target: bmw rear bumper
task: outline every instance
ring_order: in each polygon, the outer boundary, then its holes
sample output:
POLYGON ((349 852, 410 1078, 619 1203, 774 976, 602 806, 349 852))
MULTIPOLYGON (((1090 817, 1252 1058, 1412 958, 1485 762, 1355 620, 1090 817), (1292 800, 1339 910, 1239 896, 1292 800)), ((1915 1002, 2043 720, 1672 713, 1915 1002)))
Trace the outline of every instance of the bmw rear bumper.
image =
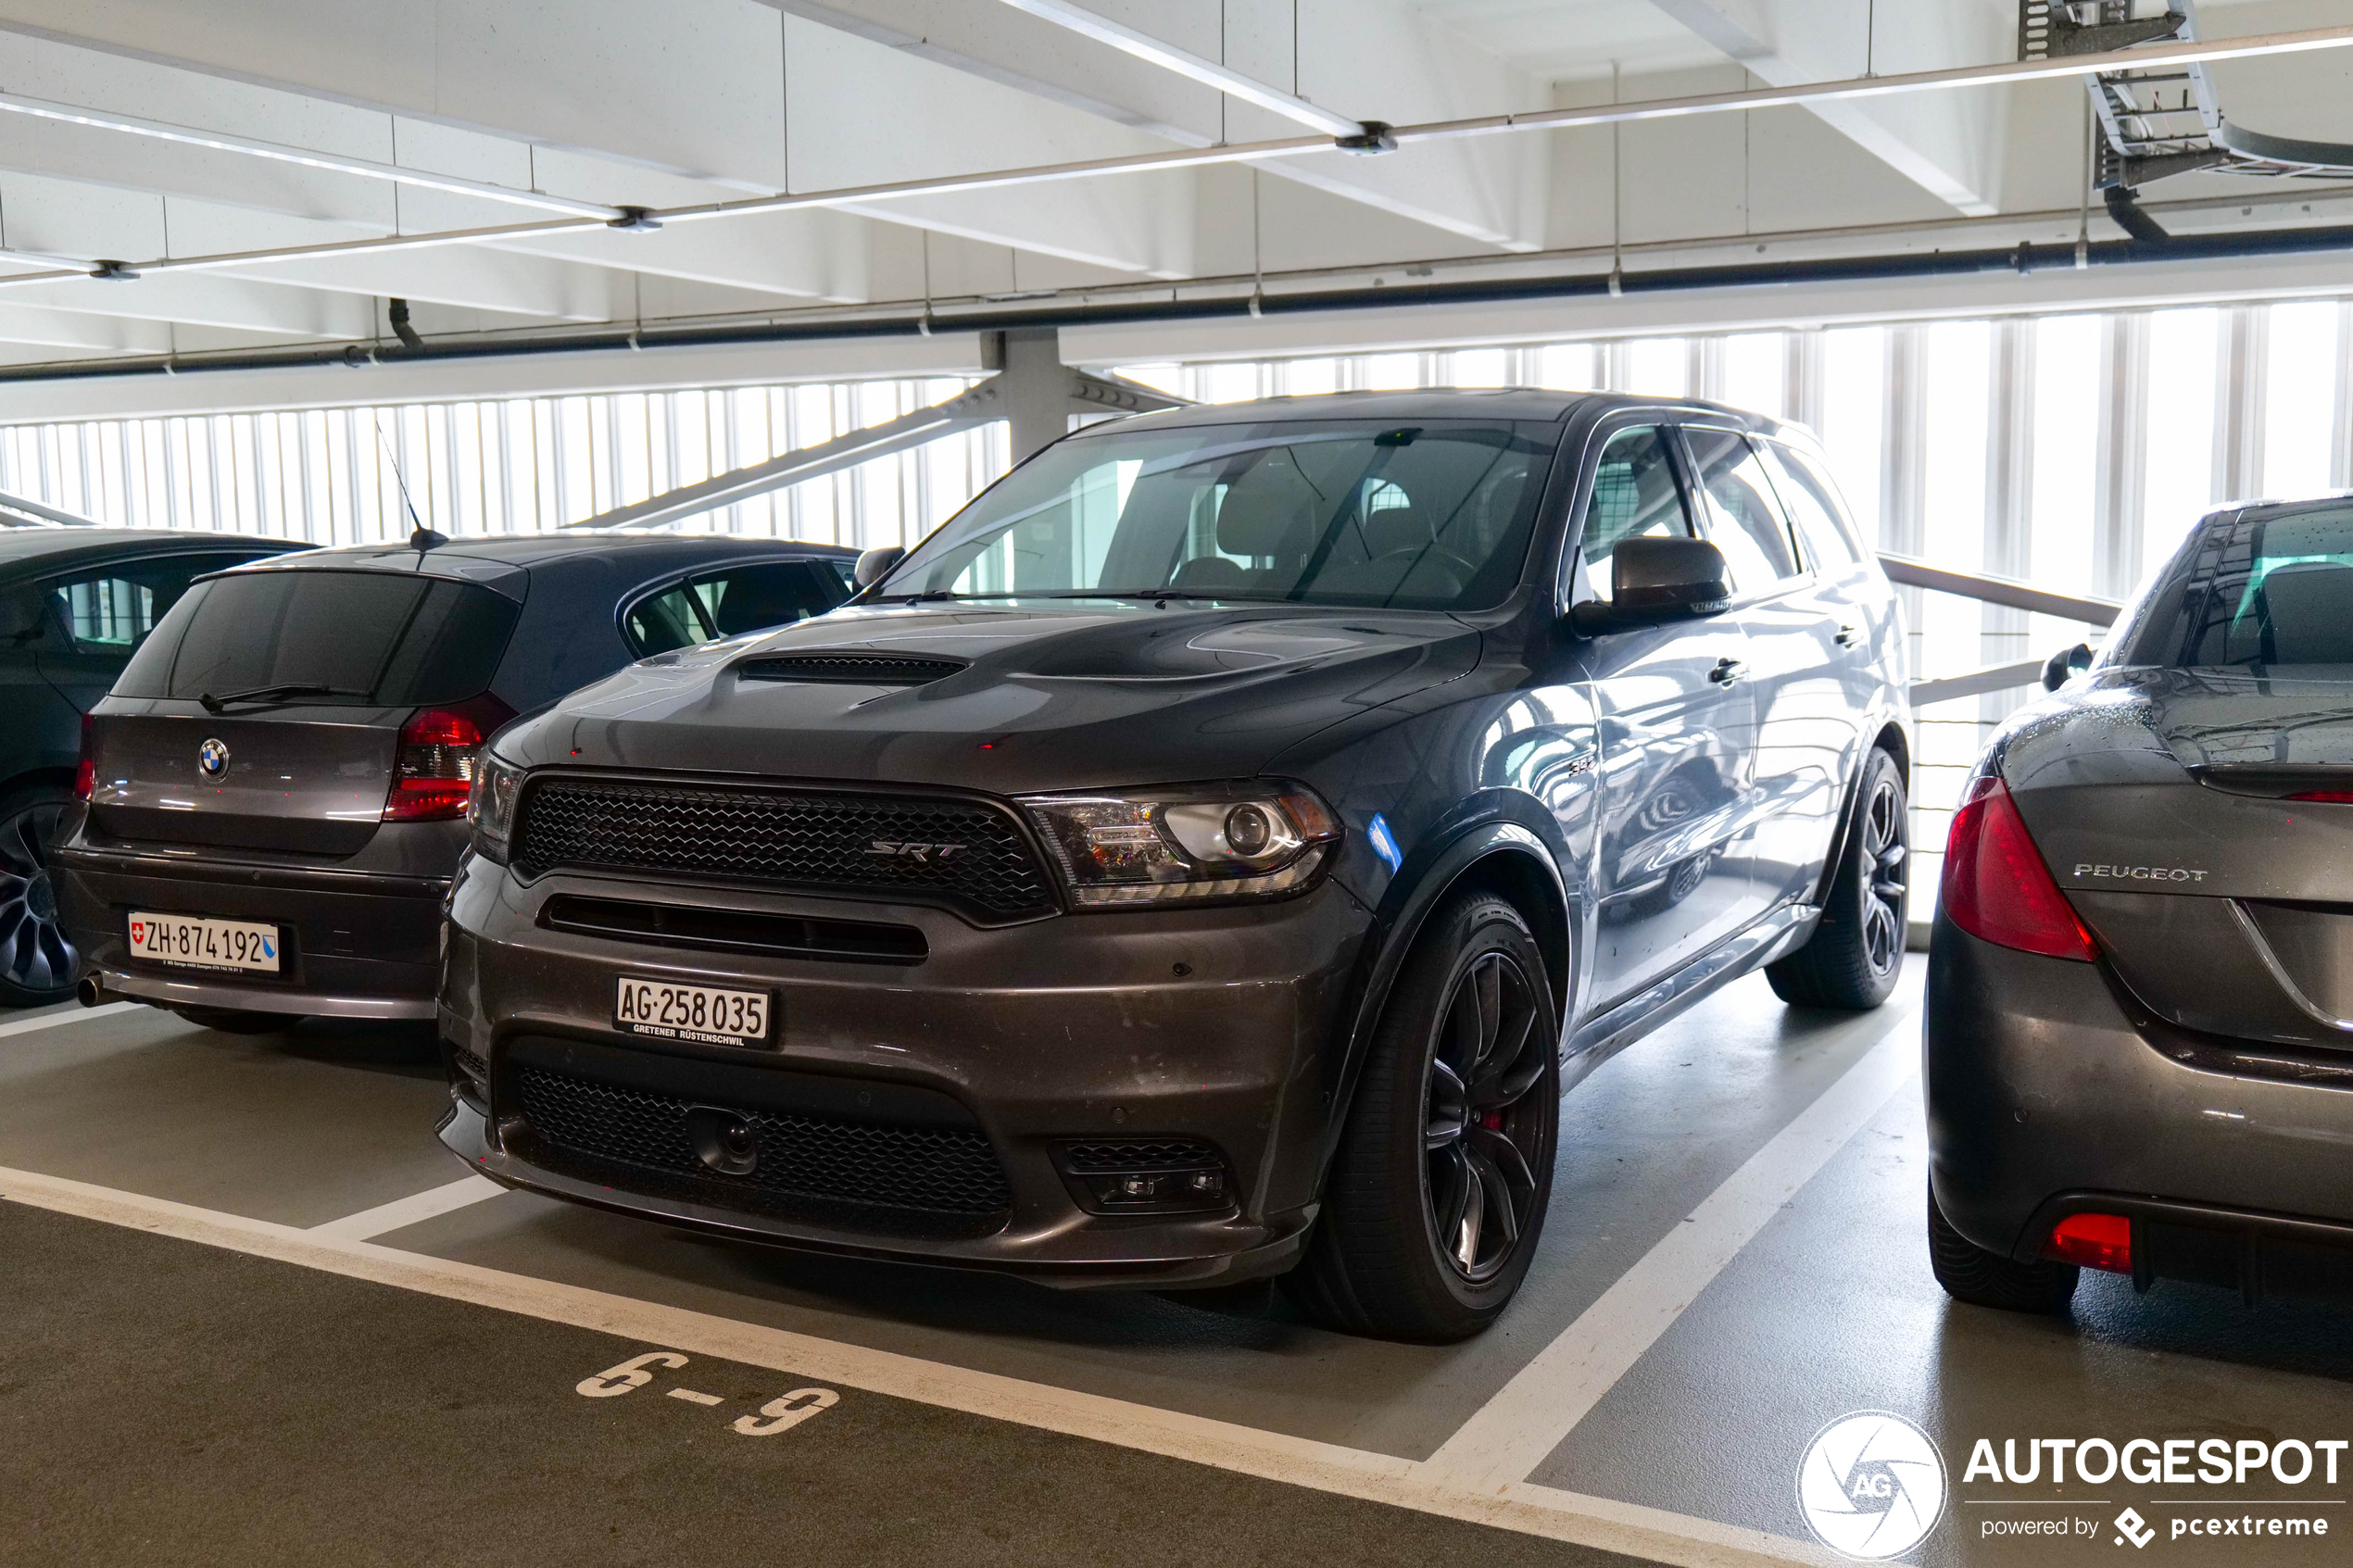
POLYGON ((500 1183, 711 1233, 811 1250, 1001 1271, 1063 1286, 1214 1285, 1283 1272, 1296 1260, 1311 1225, 1338 1059, 1369 915, 1335 882, 1274 905, 1063 916, 983 930, 940 909, 550 874, 526 885, 491 863, 468 862, 455 885, 439 1022, 452 1066, 452 1104, 440 1135, 471 1167, 500 1183), (874 1167, 823 1192, 765 1185, 775 1147, 763 1144, 759 1175, 696 1166, 673 1132, 682 1117, 717 1110, 886 1145, 920 1122, 964 1138, 1001 1173, 1001 1203, 956 1210, 864 1203, 861 1181, 897 1182, 905 1169, 874 1167), (565 893, 747 913, 892 923, 922 932, 921 962, 866 962, 661 946, 541 924, 548 899, 565 893), (615 1029, 612 1000, 623 975, 770 993, 780 1025, 774 1049, 646 1039, 615 1029), (1164 1147, 1205 1150, 1223 1174, 1222 1196, 1178 1211, 1107 1210, 1074 1173, 1072 1150, 1164 1147), (577 1108, 623 1105, 635 1117, 626 1143, 590 1125, 577 1108))
POLYGON ((103 989, 159 1005, 346 1018, 425 1020, 433 1017, 441 917, 448 879, 238 861, 222 856, 110 848, 70 840, 53 852, 61 918, 103 989), (277 975, 167 966, 130 956, 126 920, 132 909, 271 922, 280 928, 283 968, 277 975))
POLYGON ((2134 1221, 2137 1284, 2163 1274, 2237 1286, 2251 1296, 2319 1279, 2334 1295, 2353 1277, 2353 1063, 2183 1033, 2146 1014, 2102 966, 1995 947, 1960 931, 1940 913, 1934 928, 1928 984, 1925 1066, 1931 1190, 1945 1218, 1975 1245, 2024 1261, 2035 1258, 2057 1220, 2085 1210, 2126 1214, 2134 1221))

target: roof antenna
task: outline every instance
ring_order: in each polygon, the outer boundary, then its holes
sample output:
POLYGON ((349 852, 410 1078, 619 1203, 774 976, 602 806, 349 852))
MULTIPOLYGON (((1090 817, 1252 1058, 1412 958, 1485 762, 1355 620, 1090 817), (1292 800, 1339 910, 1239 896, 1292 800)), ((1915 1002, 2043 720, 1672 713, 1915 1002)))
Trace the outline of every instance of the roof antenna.
POLYGON ((408 542, 409 547, 422 553, 449 542, 447 535, 425 526, 418 516, 406 487, 399 465, 384 436, 379 413, 373 416, 373 425, 382 449, 393 472, 405 508, 413 526, 408 542))

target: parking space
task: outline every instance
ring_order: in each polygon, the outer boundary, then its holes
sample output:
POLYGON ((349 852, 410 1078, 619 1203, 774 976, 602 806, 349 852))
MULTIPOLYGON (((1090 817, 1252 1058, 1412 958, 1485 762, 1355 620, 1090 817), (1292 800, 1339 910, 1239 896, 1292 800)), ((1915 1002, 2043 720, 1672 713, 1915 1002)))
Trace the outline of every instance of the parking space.
MULTIPOLYGON (((1357 1340, 1304 1325, 1282 1303, 1055 1291, 1013 1280, 759 1250, 472 1183, 430 1134, 444 1094, 425 1040, 410 1030, 310 1024, 284 1035, 226 1036, 147 1010, 24 1017, 0 1045, 0 1164, 10 1171, 7 1248, 25 1283, 0 1318, 25 1374, 0 1394, 13 1494, 29 1501, 53 1561, 89 1561, 169 1528, 223 1560, 435 1560, 453 1544, 530 1522, 549 1561, 635 1561, 680 1540, 754 1539, 789 1515, 850 1561, 891 1561, 922 1541, 931 1561, 1109 1562, 1108 1539, 1152 1535, 1141 1560, 1184 1562, 1206 1539, 1237 1561, 1387 1562, 1466 1549, 1495 1562, 1598 1562, 1600 1547, 1666 1562, 1816 1561, 1791 1483, 1809 1436, 1842 1413, 1878 1408, 1919 1421, 1946 1455, 1953 1504, 1921 1562, 2060 1562, 2082 1544, 1984 1534, 1985 1521, 2136 1508, 2160 1524, 2169 1489, 2118 1486, 2082 1497, 1961 1474, 1977 1438, 2329 1435, 2345 1412, 2342 1313, 2169 1286, 2144 1298, 2112 1276, 2087 1281, 2072 1325, 1951 1306, 1929 1276, 1922 1239, 1916 972, 1887 1009, 1856 1018, 1782 1009, 1758 979, 1732 986, 1606 1065, 1567 1100, 1554 1207, 1535 1273, 1497 1329, 1454 1348, 1357 1340), (757 1444, 728 1424, 824 1373, 841 1404, 757 1444), (690 1357, 624 1399, 573 1393, 589 1374, 655 1348, 690 1357), (550 1474, 597 1477, 585 1514, 550 1474), (168 1486, 151 1479, 159 1451, 186 1459, 168 1486)), ((2190 1488, 2202 1502, 2295 1501, 2306 1516, 2344 1512, 2312 1484, 2190 1488)), ((2272 1560, 2328 1561, 2317 1538, 2272 1560)))

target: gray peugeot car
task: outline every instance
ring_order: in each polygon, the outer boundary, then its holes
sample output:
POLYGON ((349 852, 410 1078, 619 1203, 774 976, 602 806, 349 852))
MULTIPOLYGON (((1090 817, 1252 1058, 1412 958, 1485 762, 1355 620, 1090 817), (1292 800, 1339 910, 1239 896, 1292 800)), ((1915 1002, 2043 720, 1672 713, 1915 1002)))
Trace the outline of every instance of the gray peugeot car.
POLYGON ((2020 1311, 2059 1311, 2087 1266, 2129 1274, 2142 1290, 2162 1276, 2235 1287, 2251 1302, 2271 1292, 2341 1296, 2353 1289, 2353 496, 2229 508, 2208 515, 2133 601, 2090 670, 2009 720, 1977 769, 1954 821, 1931 954, 1927 1026, 1931 1252, 1939 1279, 1957 1299, 2020 1311))
POLYGON ((1334 395, 1175 411, 1090 428, 1031 458, 910 553, 870 552, 860 597, 822 622, 648 659, 502 733, 484 761, 472 850, 454 884, 440 1014, 454 1081, 444 1142, 495 1181, 724 1235, 812 1249, 1008 1271, 1055 1285, 1213 1288, 1276 1275, 1317 1320, 1357 1332, 1447 1340, 1492 1322, 1528 1269, 1550 1196, 1560 1094, 1610 1054, 1723 983, 1763 965, 1787 999, 1867 1009, 1889 995, 1904 946, 1906 710, 1898 608, 1802 432, 1712 405, 1596 395, 1504 391, 1334 395))
POLYGON ((727 535, 588 534, 445 537, 421 530, 409 543, 338 547, 259 562, 197 580, 141 645, 83 727, 81 799, 52 855, 63 925, 88 962, 82 999, 127 998, 169 1008, 209 1027, 258 1033, 308 1017, 431 1019, 444 897, 467 840, 466 814, 480 746, 503 723, 641 658, 820 615, 848 596, 854 551, 727 535))

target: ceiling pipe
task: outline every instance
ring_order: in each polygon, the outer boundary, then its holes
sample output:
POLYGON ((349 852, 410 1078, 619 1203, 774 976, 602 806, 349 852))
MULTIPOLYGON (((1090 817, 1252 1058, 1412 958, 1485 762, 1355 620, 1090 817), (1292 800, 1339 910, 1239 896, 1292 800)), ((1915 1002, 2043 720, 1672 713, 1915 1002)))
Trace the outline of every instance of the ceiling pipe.
MULTIPOLYGON (((233 269, 610 229, 639 232, 669 224, 883 201, 1338 151, 1361 153, 1420 142, 1567 128, 2083 75, 2117 69, 2145 69, 2342 47, 2353 44, 2353 26, 2145 47, 2131 50, 1628 103, 1439 121, 1400 127, 1362 125, 1353 136, 1314 135, 1129 156, 667 208, 610 208, 620 217, 559 217, 516 224, 203 256, 116 262, 118 277, 233 269)), ((0 276, 0 288, 95 275, 95 264, 0 276)))
POLYGON ((2078 245, 2060 243, 1961 251, 1730 264, 1640 271, 1417 282, 1283 293, 1241 292, 1186 299, 1137 299, 1039 308, 958 308, 912 304, 904 312, 845 320, 598 330, 559 336, 425 342, 419 348, 358 345, 336 349, 266 350, 195 358, 0 368, 0 384, 221 370, 433 362, 598 351, 933 335, 943 332, 994 332, 1081 327, 1803 284, 1877 282, 2269 257, 2353 252, 2353 224, 2209 235, 2176 235, 2161 243, 2128 239, 2078 245))

